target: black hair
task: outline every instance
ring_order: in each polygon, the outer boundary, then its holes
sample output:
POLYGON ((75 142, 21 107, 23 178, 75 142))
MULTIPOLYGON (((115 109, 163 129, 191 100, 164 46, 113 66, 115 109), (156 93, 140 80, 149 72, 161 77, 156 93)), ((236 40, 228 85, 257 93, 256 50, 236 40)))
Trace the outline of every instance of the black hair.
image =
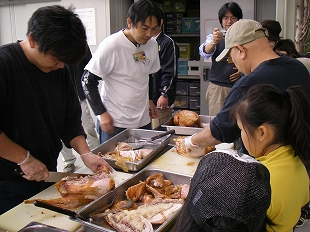
POLYGON ((134 27, 136 27, 137 22, 141 21, 142 24, 144 24, 147 18, 153 16, 157 19, 158 25, 159 27, 161 23, 161 20, 165 19, 164 18, 163 11, 158 5, 158 4, 152 1, 148 0, 140 0, 138 1, 133 3, 129 9, 128 12, 127 17, 131 20, 133 28, 134 27))
POLYGON ((285 51, 288 53, 285 55, 295 58, 301 57, 300 56, 296 49, 294 42, 290 39, 282 39, 278 41, 277 42, 274 48, 274 51, 278 50, 279 51, 285 51))
POLYGON ((243 17, 242 9, 240 7, 236 2, 230 2, 226 3, 219 9, 218 14, 219 21, 222 27, 222 20, 226 13, 229 11, 233 14, 233 16, 237 17, 238 20, 242 19, 243 17))
POLYGON ((41 7, 34 12, 28 22, 28 26, 27 35, 32 37, 39 46, 39 51, 45 54, 49 52, 60 61, 69 64, 74 64, 79 62, 84 56, 87 50, 87 41, 86 32, 83 23, 73 11, 73 7, 71 6, 67 9, 59 5, 53 5, 51 6, 41 7))
POLYGON ((310 101, 299 86, 293 86, 282 91, 271 85, 264 84, 251 87, 246 94, 242 97, 241 101, 234 106, 231 111, 231 115, 235 118, 238 117, 244 128, 248 134, 252 134, 253 130, 266 122, 275 129, 275 137, 273 143, 282 143, 285 145, 291 145, 294 150, 296 155, 304 162, 310 159, 310 120, 310 101))

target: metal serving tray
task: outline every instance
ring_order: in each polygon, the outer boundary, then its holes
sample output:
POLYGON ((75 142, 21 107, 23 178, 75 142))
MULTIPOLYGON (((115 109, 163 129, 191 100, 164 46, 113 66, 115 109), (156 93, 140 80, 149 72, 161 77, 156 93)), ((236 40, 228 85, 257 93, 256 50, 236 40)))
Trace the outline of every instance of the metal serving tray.
MULTIPOLYGON (((96 148, 91 151, 96 155, 99 151, 103 154, 113 151, 116 147, 119 142, 124 142, 129 138, 138 136, 144 139, 148 139, 159 134, 163 133, 163 131, 150 130, 140 129, 127 129, 116 135, 96 148)), ((126 164, 129 171, 138 171, 145 167, 151 159, 159 153, 162 149, 168 145, 171 134, 170 134, 154 141, 154 143, 147 143, 140 149, 153 149, 153 151, 140 161, 132 162, 128 161, 126 164)), ((120 166, 115 165, 116 160, 108 158, 104 158, 113 168, 121 170, 120 166)))
POLYGON ((67 230, 65 230, 51 226, 37 222, 31 222, 20 230, 18 231, 21 232, 70 232, 67 230))
MULTIPOLYGON (((189 127, 175 126, 173 122, 173 117, 172 117, 164 124, 160 126, 165 127, 166 127, 167 131, 170 130, 174 129, 175 130, 175 134, 180 135, 192 135, 203 130, 203 128, 191 127, 189 127)), ((215 116, 199 115, 201 123, 206 127, 211 121, 215 116)))
MULTIPOLYGON (((128 188, 146 179, 150 176, 157 173, 162 173, 164 178, 171 180, 174 185, 183 184, 190 184, 192 176, 186 175, 154 168, 146 168, 137 173, 114 189, 101 197, 92 202, 76 213, 86 219, 87 219, 91 213, 92 213, 103 208, 112 202, 113 198, 117 196, 121 196, 124 200, 126 199, 125 192, 128 188)), ((90 222, 79 219, 80 218, 70 217, 71 220, 81 223, 84 227, 85 232, 89 232, 104 231, 109 232, 116 231, 103 219, 98 219, 90 222)), ((154 232, 160 232, 165 231, 170 228, 173 224, 179 211, 177 211, 161 225, 153 225, 154 232)))

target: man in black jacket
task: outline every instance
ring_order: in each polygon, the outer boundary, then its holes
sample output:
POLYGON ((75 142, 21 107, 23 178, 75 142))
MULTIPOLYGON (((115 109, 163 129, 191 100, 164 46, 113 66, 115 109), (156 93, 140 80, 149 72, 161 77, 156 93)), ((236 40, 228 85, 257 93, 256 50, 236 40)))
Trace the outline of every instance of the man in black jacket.
POLYGON ((161 69, 156 73, 150 75, 150 84, 152 100, 157 107, 159 117, 155 119, 152 119, 152 128, 156 128, 163 123, 172 116, 172 109, 174 101, 175 101, 176 87, 178 76, 177 64, 179 57, 179 49, 177 45, 174 40, 164 33, 161 26, 158 31, 158 35, 154 36, 158 44, 160 63, 161 69))

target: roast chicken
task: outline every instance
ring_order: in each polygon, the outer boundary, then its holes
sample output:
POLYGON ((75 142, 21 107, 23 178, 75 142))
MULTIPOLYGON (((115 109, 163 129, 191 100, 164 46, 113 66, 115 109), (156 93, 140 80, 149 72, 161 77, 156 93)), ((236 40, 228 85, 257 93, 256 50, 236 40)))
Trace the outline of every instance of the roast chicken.
POLYGON ((198 114, 196 112, 187 110, 181 110, 173 116, 173 121, 174 125, 178 126, 187 127, 195 127, 202 128, 204 127, 200 120, 200 118, 198 114))
POLYGON ((103 154, 100 152, 98 152, 98 155, 104 158, 112 159, 116 160, 115 165, 119 166, 123 171, 128 172, 129 170, 127 166, 126 162, 136 162, 143 159, 144 158, 154 150, 150 149, 143 149, 133 150, 132 146, 127 143, 123 142, 119 142, 114 150, 103 154))
POLYGON ((193 158, 197 158, 201 157, 210 152, 214 150, 215 150, 215 146, 203 147, 199 147, 192 149, 186 149, 184 141, 184 139, 187 137, 183 136, 178 136, 178 137, 174 139, 174 141, 176 145, 176 149, 178 154, 184 156, 193 158))
POLYGON ((76 177, 68 176, 63 178, 59 181, 54 184, 54 185, 59 192, 61 196, 60 198, 48 199, 37 199, 25 200, 24 203, 33 203, 37 200, 56 206, 67 209, 75 208, 89 203, 100 196, 111 190, 115 187, 115 181, 109 177, 107 173, 103 171, 99 171, 93 175, 88 175, 84 177, 76 177))
MULTIPOLYGON (((158 173, 150 176, 145 180, 128 188, 126 192, 126 196, 127 200, 121 201, 117 203, 111 208, 106 211, 120 209, 120 210, 109 213, 104 216, 106 220, 116 231, 127 232, 146 232, 153 231, 153 225, 164 223, 169 217, 182 207, 184 200, 187 196, 189 191, 189 185, 187 184, 173 185, 171 180, 164 179, 162 173, 158 173), (132 201, 135 202, 132 208, 122 209, 128 200, 132 201)), ((95 214, 91 216, 97 216, 95 214)))

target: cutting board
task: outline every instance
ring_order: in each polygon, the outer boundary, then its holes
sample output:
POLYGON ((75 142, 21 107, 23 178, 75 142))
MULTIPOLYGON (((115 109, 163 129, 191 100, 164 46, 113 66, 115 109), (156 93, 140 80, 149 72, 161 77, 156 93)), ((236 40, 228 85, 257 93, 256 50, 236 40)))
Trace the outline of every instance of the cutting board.
POLYGON ((149 165, 148 167, 156 168, 187 175, 193 175, 195 171, 200 160, 200 158, 192 158, 181 156, 177 153, 175 148, 173 147, 149 165))
MULTIPOLYGON (((195 175, 194 174, 201 158, 191 158, 182 156, 177 153, 175 147, 173 147, 149 165, 148 167, 159 168, 157 169, 162 169, 183 174, 191 175, 195 175)), ((234 145, 233 143, 222 143, 215 146, 216 150, 227 149, 232 149, 234 145)))
MULTIPOLYGON (((33 221, 38 222, 52 226, 70 231, 75 231, 82 225, 69 219, 69 216, 52 211, 43 208, 37 207, 32 204, 27 204, 21 203, 15 207, 0 216, 0 228, 11 232, 15 232, 21 229, 33 221)), ((50 187, 41 192, 33 197, 32 198, 48 199, 61 197, 54 186, 50 186, 50 187)), ((114 172, 111 177, 115 180, 116 186, 131 176, 132 174, 125 173, 119 172, 114 172)), ((76 172, 87 173, 91 173, 85 167, 85 171, 83 168, 76 172)))
MULTIPOLYGON (((80 227, 80 224, 73 221, 69 219, 69 216, 51 211, 49 210, 37 207, 32 204, 27 204, 21 203, 15 207, 0 216, 0 227, 6 230, 14 232, 21 229, 31 222, 34 221, 70 231, 74 231, 80 227)), ((54 186, 51 186, 33 197, 34 198, 48 199, 52 198, 56 198, 60 196, 58 192, 54 186)))

